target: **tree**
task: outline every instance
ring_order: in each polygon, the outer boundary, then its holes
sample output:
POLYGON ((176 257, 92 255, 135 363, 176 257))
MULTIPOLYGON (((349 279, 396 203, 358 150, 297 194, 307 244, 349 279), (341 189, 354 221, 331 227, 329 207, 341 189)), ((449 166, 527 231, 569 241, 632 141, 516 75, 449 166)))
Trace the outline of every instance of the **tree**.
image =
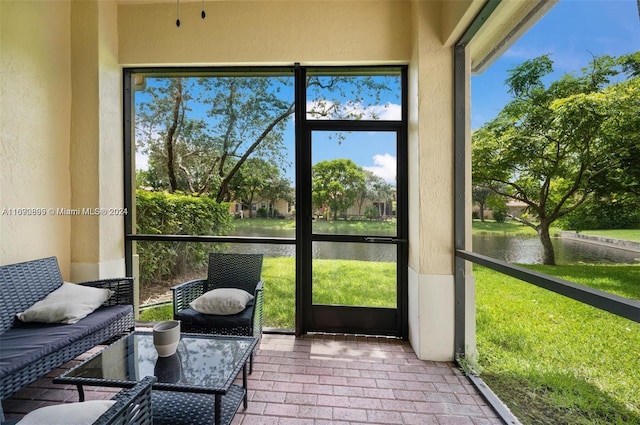
POLYGON ((380 215, 386 215, 391 212, 391 204, 395 197, 396 190, 394 186, 381 178, 374 183, 373 196, 373 200, 379 202, 379 209, 380 215))
POLYGON ((373 187, 376 181, 379 177, 372 172, 368 170, 363 170, 365 177, 365 183, 359 190, 356 196, 356 203, 358 207, 358 215, 362 215, 362 207, 366 201, 372 199, 373 195, 373 187))
POLYGON ((312 180, 313 202, 315 207, 328 206, 333 214, 335 220, 339 211, 344 211, 355 203, 358 195, 363 189, 365 182, 365 174, 361 167, 357 166, 352 160, 346 159, 337 159, 328 161, 322 161, 314 165, 312 169, 312 180))
POLYGON ((281 199, 285 199, 288 202, 293 202, 293 189, 290 180, 282 176, 278 167, 271 163, 259 158, 249 158, 230 181, 229 188, 233 199, 241 201, 243 205, 250 207, 256 198, 263 200, 267 200, 274 205, 281 199))
POLYGON ((290 180, 277 174, 276 174, 269 177, 265 189, 262 193, 263 198, 269 201, 274 207, 271 213, 272 218, 276 218, 277 211, 274 209, 279 199, 283 199, 288 202, 292 202, 294 197, 293 194, 294 191, 291 184, 290 180))
POLYGON ((639 143, 640 97, 640 78, 621 79, 621 61, 607 56, 598 57, 579 75, 566 75, 556 81, 546 85, 543 78, 553 71, 553 63, 548 56, 542 56, 525 62, 511 71, 506 81, 513 98, 494 119, 473 133, 472 143, 473 183, 492 187, 496 193, 525 203, 537 222, 525 218, 524 223, 537 230, 544 249, 544 264, 555 265, 555 255, 548 228, 553 222, 577 209, 592 198, 597 184, 608 175, 612 179, 624 165, 623 161, 639 143), (614 76, 619 80, 612 83, 614 76))
MULTIPOLYGON (((258 158, 282 166, 285 162, 284 134, 287 122, 295 112, 291 79, 287 77, 230 75, 198 78, 190 77, 148 78, 147 92, 138 94, 143 100, 137 106, 136 134, 138 147, 149 154, 150 170, 158 189, 198 194, 208 193, 219 201, 230 201, 233 195, 232 180, 249 158, 258 158)), ((361 119, 367 112, 358 107, 365 96, 378 101, 382 93, 390 90, 388 81, 382 76, 312 75, 306 81, 309 97, 307 116, 317 119, 361 119)))
POLYGON ((487 207, 491 210, 493 218, 497 223, 504 223, 507 217, 508 209, 506 203, 507 201, 505 197, 494 193, 487 198, 487 207))
POLYGON ((294 102, 280 95, 280 89, 287 86, 289 79, 277 77, 218 77, 216 78, 202 78, 198 81, 202 89, 201 100, 203 104, 208 105, 207 115, 212 123, 211 130, 216 136, 220 147, 214 166, 215 172, 220 182, 215 195, 218 201, 229 201, 231 196, 229 185, 234 176, 248 159, 253 156, 278 164, 284 161, 284 148, 283 141, 286 121, 294 112, 294 102))
POLYGON ((253 203, 255 198, 260 195, 267 187, 269 176, 279 173, 278 168, 274 165, 264 160, 257 158, 250 158, 245 163, 237 172, 229 184, 229 189, 232 194, 231 196, 234 200, 239 201, 243 204, 243 210, 245 205, 250 208, 253 203))
MULTIPOLYGON (((390 199, 392 199, 395 193, 395 190, 393 186, 387 183, 380 177, 376 175, 370 170, 363 170, 365 177, 365 182, 363 186, 361 186, 357 194, 355 203, 358 205, 358 215, 362 215, 362 207, 367 200, 374 202, 384 201, 384 205, 387 205, 390 199)), ((386 212, 378 210, 378 215, 382 215, 386 212)))
POLYGON ((137 148, 148 155, 149 169, 147 184, 156 189, 163 189, 173 193, 179 191, 198 195, 209 192, 211 187, 217 185, 210 164, 215 163, 218 150, 215 141, 208 132, 205 120, 191 116, 191 104, 197 102, 192 95, 196 83, 191 79, 179 77, 162 79, 162 84, 150 85, 146 94, 137 106, 136 123, 136 138, 137 148))
POLYGON ((477 203, 479 207, 479 217, 482 223, 485 221, 485 217, 484 212, 487 207, 487 201, 489 197, 493 192, 490 188, 484 186, 474 185, 472 188, 472 198, 473 202, 477 203))

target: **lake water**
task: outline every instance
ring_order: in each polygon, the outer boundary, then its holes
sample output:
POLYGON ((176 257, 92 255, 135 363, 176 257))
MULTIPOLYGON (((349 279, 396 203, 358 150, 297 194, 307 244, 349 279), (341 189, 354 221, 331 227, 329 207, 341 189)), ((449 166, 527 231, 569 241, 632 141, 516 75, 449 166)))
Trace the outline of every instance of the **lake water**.
MULTIPOLYGON (((524 264, 542 264, 542 245, 537 237, 524 237, 485 235, 474 235, 472 242, 474 252, 508 262, 524 264)), ((557 264, 576 264, 580 263, 607 264, 619 263, 626 264, 640 264, 640 253, 571 239, 553 238, 557 264)), ((349 259, 356 259, 368 261, 395 261, 395 251, 392 245, 341 243, 320 242, 314 243, 313 252, 314 258, 349 259)), ((244 253, 261 252, 268 256, 295 256, 295 245, 235 244, 232 246, 233 252, 244 253)), ((261 230, 259 234, 244 234, 234 233, 238 236, 295 237, 295 230, 274 230, 270 235, 261 230)))
MULTIPOLYGON (((616 263, 629 264, 640 264, 640 252, 638 252, 570 239, 554 238, 553 242, 556 258, 556 263, 561 265, 585 263, 598 264, 612 264, 616 263)), ((542 264, 542 245, 537 237, 522 237, 486 235, 474 235, 472 240, 474 252, 509 262, 525 264, 542 264)))

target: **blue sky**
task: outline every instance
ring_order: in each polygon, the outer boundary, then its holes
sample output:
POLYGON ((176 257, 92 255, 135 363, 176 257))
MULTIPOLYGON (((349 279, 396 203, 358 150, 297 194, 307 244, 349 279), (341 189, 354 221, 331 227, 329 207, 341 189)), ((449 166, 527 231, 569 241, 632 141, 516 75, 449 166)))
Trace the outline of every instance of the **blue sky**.
MULTIPOLYGON (((473 129, 494 118, 506 103, 511 99, 504 82, 508 75, 508 71, 527 60, 545 54, 550 54, 554 64, 555 73, 549 77, 554 80, 567 73, 573 73, 588 65, 593 56, 607 54, 616 56, 640 50, 640 18, 635 0, 561 0, 481 75, 471 77, 471 120, 473 129)), ((325 152, 314 149, 313 162, 334 157, 350 157, 359 165, 371 170, 392 183, 390 168, 395 168, 395 148, 389 135, 354 134, 351 142, 340 146, 334 145, 325 152)))
POLYGON ((553 79, 565 74, 578 72, 590 62, 593 55, 598 56, 606 54, 616 56, 640 50, 640 21, 636 0, 561 0, 481 75, 471 77, 471 101, 472 129, 476 129, 494 117, 510 99, 504 82, 508 75, 508 71, 528 59, 548 54, 554 62, 555 75, 553 79))

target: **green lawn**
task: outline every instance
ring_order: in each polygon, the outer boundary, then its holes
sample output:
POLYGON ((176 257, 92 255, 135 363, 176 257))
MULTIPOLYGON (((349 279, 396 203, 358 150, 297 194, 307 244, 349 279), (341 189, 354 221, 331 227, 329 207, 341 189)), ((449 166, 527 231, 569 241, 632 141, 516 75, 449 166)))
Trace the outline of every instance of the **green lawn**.
POLYGON ((288 229, 295 230, 295 220, 291 219, 275 219, 253 218, 250 219, 237 219, 232 221, 232 223, 236 229, 253 229, 257 228, 270 229, 288 229))
MULTIPOLYGON (((472 230, 473 234, 491 234, 503 236, 537 236, 537 232, 531 227, 515 221, 507 221, 503 223, 499 223, 492 220, 486 220, 483 222, 474 218, 472 225, 472 230)), ((552 236, 559 235, 560 229, 559 228, 551 227, 550 232, 552 236)))
MULTIPOLYGON (((357 221, 333 220, 324 220, 320 219, 313 221, 313 230, 317 233, 365 234, 386 235, 394 235, 396 230, 396 221, 392 219, 386 221, 368 220, 357 221)), ((234 220, 233 224, 236 230, 242 233, 246 231, 264 229, 268 231, 273 229, 278 230, 291 230, 291 237, 294 237, 295 224, 295 220, 291 219, 271 219, 254 218, 250 219, 242 219, 234 220)))
POLYGON ((602 237, 631 241, 640 242, 640 229, 610 229, 606 230, 586 230, 579 232, 586 235, 592 235, 602 237))
MULTIPOLYGON (((479 266, 474 266, 477 296, 477 341, 481 371, 480 375, 488 385, 524 424, 640 424, 640 358, 638 350, 640 346, 640 324, 605 312, 479 266)), ((634 299, 640 299, 640 266, 633 265, 579 266, 532 266, 533 269, 634 299)))
MULTIPOLYGON (((320 265, 314 273, 314 304, 334 304, 385 307, 395 307, 396 291, 396 268, 394 263, 377 263, 361 261, 333 260, 314 260, 314 264, 320 265)), ((282 329, 293 329, 295 313, 295 262, 293 258, 282 257, 276 258, 266 257, 263 264, 262 278, 265 283, 265 326, 282 329)), ((142 311, 139 320, 149 321, 171 320, 173 312, 170 304, 142 311)))

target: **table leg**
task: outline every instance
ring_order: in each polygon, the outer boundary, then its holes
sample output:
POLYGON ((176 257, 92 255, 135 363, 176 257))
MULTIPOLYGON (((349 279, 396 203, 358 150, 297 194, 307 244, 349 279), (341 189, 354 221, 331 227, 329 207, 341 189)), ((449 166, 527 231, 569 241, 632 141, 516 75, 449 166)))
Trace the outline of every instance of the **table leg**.
POLYGON ((243 387, 245 391, 244 395, 243 404, 245 409, 247 408, 248 404, 248 397, 247 378, 247 373, 246 362, 243 368, 243 387))
POLYGON ((77 387, 79 395, 79 401, 82 402, 86 399, 85 398, 83 387, 81 384, 77 384, 77 387))
POLYGON ((214 416, 214 424, 216 425, 220 425, 221 423, 221 408, 222 396, 217 394, 215 395, 214 416))

